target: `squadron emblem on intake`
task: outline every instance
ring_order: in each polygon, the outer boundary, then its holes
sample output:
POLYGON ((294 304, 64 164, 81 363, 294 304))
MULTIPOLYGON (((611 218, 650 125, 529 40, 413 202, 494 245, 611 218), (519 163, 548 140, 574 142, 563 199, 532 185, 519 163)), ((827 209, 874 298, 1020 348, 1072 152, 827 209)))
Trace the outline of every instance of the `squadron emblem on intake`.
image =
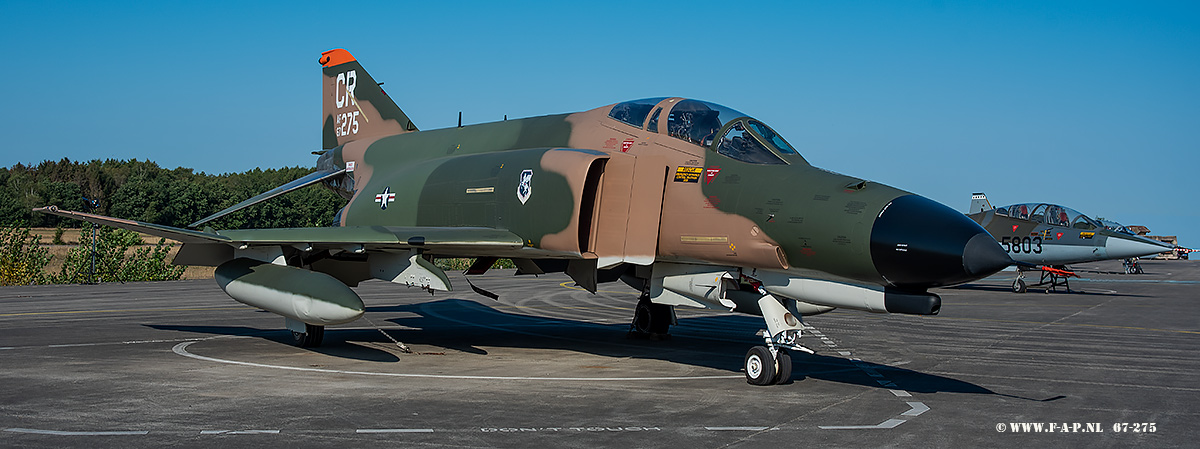
POLYGON ((520 176, 520 181, 517 187, 516 195, 523 205, 525 204, 531 195, 532 190, 531 185, 531 181, 533 174, 532 170, 527 169, 522 172, 520 176))

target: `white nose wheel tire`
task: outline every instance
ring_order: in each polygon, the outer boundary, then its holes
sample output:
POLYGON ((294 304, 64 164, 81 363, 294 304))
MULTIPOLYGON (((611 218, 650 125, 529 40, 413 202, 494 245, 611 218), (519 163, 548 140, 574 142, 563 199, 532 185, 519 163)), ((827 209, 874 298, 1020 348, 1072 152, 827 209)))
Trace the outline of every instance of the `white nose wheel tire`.
POLYGON ((769 385, 776 382, 776 361, 769 350, 764 346, 754 346, 748 352, 744 361, 745 374, 748 383, 755 385, 769 385))

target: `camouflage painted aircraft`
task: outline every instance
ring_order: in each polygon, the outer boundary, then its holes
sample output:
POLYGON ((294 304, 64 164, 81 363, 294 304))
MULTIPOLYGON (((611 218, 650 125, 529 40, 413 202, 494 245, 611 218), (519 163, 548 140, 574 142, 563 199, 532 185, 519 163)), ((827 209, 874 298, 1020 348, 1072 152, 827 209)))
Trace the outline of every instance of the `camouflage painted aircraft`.
POLYGON ((1018 266, 1018 274, 1012 286, 1014 292, 1024 293, 1028 287, 1024 280, 1025 273, 1037 265, 1053 267, 1042 271, 1042 279, 1033 286, 1046 286, 1048 292, 1061 284, 1069 289, 1066 278, 1075 275, 1066 269, 1067 264, 1145 256, 1171 250, 1172 246, 1158 241, 1111 229, 1099 221, 1068 207, 1046 203, 1015 204, 998 208, 993 207, 983 193, 973 193, 968 216, 988 230, 1016 262, 1026 264, 1018 266))
POLYGON ((326 326, 350 322, 364 315, 364 304, 350 287, 371 278, 438 291, 450 291, 450 279, 430 261, 442 257, 476 258, 468 274, 483 273, 498 258, 512 258, 521 274, 563 272, 593 294, 598 283, 623 280, 643 292, 634 312, 633 331, 662 335, 675 323, 674 306, 720 309, 765 317, 764 345, 751 348, 744 361, 748 382, 763 385, 788 381, 793 364, 787 350, 812 352, 799 344, 802 316, 843 308, 882 313, 937 314, 942 301, 927 289, 971 281, 992 274, 1013 262, 982 227, 946 206, 902 190, 813 167, 796 150, 764 123, 723 105, 675 97, 634 100, 581 112, 420 131, 347 50, 337 49, 322 53, 324 141, 314 173, 193 223, 192 228, 258 202, 318 182, 348 199, 330 227, 293 229, 191 230, 43 207, 39 211, 158 235, 184 242, 175 264, 214 266, 217 283, 235 300, 281 315, 300 346, 318 346, 326 326))

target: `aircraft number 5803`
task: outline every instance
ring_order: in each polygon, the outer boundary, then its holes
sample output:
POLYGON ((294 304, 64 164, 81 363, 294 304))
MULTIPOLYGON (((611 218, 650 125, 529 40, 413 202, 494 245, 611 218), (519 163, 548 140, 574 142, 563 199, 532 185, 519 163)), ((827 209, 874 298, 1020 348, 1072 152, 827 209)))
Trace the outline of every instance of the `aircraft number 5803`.
POLYGON ((1009 253, 1033 253, 1040 254, 1042 251, 1042 237, 1002 237, 1001 243, 1009 253))

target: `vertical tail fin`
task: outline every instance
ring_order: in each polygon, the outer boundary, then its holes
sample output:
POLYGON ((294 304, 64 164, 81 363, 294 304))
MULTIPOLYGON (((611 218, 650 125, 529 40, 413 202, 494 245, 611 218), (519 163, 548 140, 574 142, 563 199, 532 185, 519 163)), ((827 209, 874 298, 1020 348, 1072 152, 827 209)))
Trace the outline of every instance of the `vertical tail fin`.
POLYGON ((402 133, 417 130, 412 122, 348 51, 341 48, 323 52, 319 60, 323 68, 323 149, 330 149, 357 139, 402 133))
POLYGON ((985 193, 974 193, 972 195, 970 207, 967 213, 968 215, 994 209, 986 197, 985 193))

